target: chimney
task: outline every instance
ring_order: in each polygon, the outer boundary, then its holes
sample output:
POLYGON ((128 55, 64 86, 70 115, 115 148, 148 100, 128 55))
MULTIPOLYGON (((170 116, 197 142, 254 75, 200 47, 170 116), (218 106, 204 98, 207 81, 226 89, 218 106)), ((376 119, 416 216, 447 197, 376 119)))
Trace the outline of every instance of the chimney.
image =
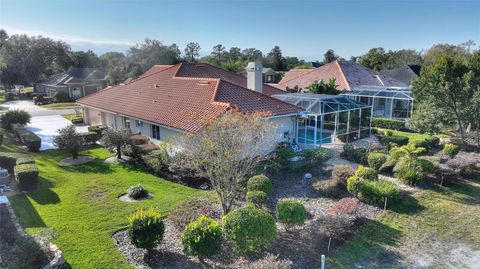
POLYGON ((263 81, 262 74, 263 67, 261 63, 258 61, 254 61, 256 62, 249 62, 246 69, 247 69, 247 88, 258 92, 262 93, 263 89, 262 90, 263 85, 263 81))

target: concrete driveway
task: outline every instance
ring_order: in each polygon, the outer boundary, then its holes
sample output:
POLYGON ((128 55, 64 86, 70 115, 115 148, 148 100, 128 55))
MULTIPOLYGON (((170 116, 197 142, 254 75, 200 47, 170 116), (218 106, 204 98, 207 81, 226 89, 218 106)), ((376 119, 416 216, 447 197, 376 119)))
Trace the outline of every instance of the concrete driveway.
MULTIPOLYGON (((25 127, 34 133, 42 139, 40 151, 51 149, 57 149, 53 144, 54 137, 58 134, 57 130, 67 126, 72 123, 60 115, 76 113, 74 109, 70 109, 52 110, 40 107, 41 106, 35 106, 32 101, 26 100, 21 100, 17 101, 13 101, 2 104, 1 106, 10 109, 22 109, 27 111, 32 116, 30 124, 25 127)), ((76 127, 77 131, 82 132, 87 132, 88 130, 86 125, 76 127)))
POLYGON ((47 109, 40 106, 35 106, 32 100, 14 100, 16 101, 11 101, 4 103, 0 106, 4 107, 8 109, 22 109, 27 111, 32 117, 39 116, 62 115, 67 114, 71 114, 75 113, 75 109, 47 109))

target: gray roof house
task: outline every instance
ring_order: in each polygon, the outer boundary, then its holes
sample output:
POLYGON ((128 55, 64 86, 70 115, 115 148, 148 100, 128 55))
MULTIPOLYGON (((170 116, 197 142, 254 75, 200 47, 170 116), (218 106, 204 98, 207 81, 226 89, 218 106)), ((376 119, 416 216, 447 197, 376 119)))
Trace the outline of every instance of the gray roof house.
POLYGON ((75 99, 85 96, 103 89, 107 86, 108 75, 104 69, 80 68, 70 67, 68 70, 62 73, 53 75, 46 79, 34 83, 34 92, 43 94, 52 98, 57 92, 64 92, 68 94, 70 98, 75 99))
POLYGON ((419 65, 405 65, 405 66, 398 68, 394 69, 382 70, 379 72, 385 75, 395 79, 408 85, 411 85, 412 80, 416 78, 420 75, 421 66, 419 65))

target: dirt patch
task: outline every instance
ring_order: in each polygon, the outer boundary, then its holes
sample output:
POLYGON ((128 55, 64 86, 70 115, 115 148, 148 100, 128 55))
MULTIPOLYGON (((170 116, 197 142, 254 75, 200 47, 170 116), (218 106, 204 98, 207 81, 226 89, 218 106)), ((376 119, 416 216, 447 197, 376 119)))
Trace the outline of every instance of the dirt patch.
POLYGON ((82 165, 91 162, 94 158, 90 156, 79 156, 75 159, 72 158, 74 157, 69 157, 62 160, 58 163, 58 165, 63 166, 71 166, 82 165))
POLYGON ((137 202, 148 199, 150 199, 154 196, 150 193, 148 193, 148 196, 143 198, 137 199, 130 198, 127 193, 124 193, 118 197, 119 200, 125 202, 129 203, 133 202, 137 202))
POLYGON ((108 190, 106 188, 98 186, 94 186, 87 188, 81 195, 82 198, 95 202, 99 202, 107 200, 106 199, 108 194, 108 190))

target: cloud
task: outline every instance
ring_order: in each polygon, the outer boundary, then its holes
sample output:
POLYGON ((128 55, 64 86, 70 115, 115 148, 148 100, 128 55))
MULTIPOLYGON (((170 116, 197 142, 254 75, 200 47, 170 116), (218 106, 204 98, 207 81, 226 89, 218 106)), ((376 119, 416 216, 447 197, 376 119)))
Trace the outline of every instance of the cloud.
POLYGON ((55 40, 60 40, 74 46, 90 46, 106 48, 107 47, 127 47, 134 46, 135 42, 120 40, 98 39, 92 39, 79 36, 72 35, 54 34, 48 33, 41 31, 20 29, 15 27, 3 26, 1 28, 5 29, 9 35, 16 34, 25 34, 29 36, 40 36, 48 37, 55 40))

